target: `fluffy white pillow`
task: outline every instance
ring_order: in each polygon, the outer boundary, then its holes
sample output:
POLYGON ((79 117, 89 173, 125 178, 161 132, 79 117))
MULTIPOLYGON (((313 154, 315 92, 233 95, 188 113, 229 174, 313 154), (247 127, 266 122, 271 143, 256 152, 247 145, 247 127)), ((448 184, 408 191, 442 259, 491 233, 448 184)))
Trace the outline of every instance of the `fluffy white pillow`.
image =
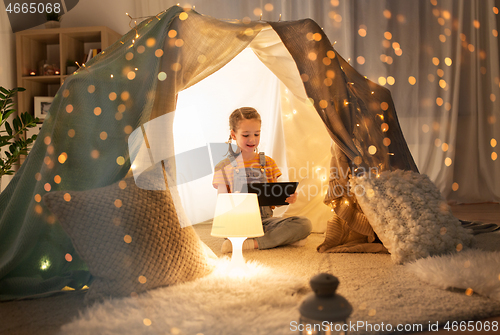
POLYGON ((427 176, 411 171, 395 170, 397 171, 386 171, 377 176, 368 176, 356 177, 351 180, 351 191, 356 194, 357 199, 364 213, 378 236, 390 253, 393 261, 399 264, 425 257, 459 251, 471 245, 473 238, 469 230, 462 228, 460 221, 453 216, 448 205, 437 188, 427 176))

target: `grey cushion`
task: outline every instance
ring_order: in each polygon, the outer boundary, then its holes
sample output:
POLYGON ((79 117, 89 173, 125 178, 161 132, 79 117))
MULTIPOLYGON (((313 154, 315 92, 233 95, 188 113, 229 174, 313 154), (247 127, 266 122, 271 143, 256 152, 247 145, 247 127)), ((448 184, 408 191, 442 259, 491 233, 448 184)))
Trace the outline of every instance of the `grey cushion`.
POLYGON ((352 191, 356 196, 360 206, 378 236, 390 253, 392 260, 396 263, 403 263, 432 255, 444 254, 459 251, 471 245, 473 238, 470 231, 462 228, 460 222, 452 214, 449 207, 438 189, 427 176, 411 171, 396 170, 383 172, 379 177, 356 177, 351 180, 352 191))
POLYGON ((88 266, 91 273, 95 278, 86 296, 87 301, 113 296, 125 296, 155 288, 190 281, 208 274, 212 269, 201 241, 191 226, 181 228, 172 199, 169 191, 154 191, 138 188, 131 177, 106 187, 87 191, 57 191, 46 194, 43 198, 44 202, 55 215, 72 240, 76 250, 88 266), (67 192, 71 197, 70 202, 63 199, 67 192))

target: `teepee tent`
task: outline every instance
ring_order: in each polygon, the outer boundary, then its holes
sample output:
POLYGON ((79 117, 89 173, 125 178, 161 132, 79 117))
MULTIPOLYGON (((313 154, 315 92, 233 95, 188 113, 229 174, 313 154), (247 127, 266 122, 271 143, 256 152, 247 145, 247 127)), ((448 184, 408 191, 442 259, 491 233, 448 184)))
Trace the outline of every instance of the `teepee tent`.
MULTIPOLYGON (((34 147, 19 171, 0 197, 0 300, 51 292, 67 286, 79 289, 91 281, 87 265, 78 255, 70 238, 44 200, 50 194, 60 194, 60 201, 73 205, 76 195, 119 183, 121 191, 128 192, 120 184, 127 175, 132 176, 137 187, 154 192, 167 191, 175 206, 174 214, 182 228, 211 217, 196 212, 201 208, 210 212, 210 191, 197 192, 200 182, 211 186, 211 170, 221 154, 220 144, 228 138, 227 117, 232 110, 219 101, 232 99, 238 92, 223 91, 209 108, 208 98, 196 97, 216 89, 213 84, 199 87, 234 59, 244 57, 244 66, 256 59, 268 69, 266 76, 252 87, 261 90, 247 92, 263 117, 263 133, 267 134, 261 150, 274 157, 288 178, 300 181, 299 201, 285 211, 284 215, 305 215, 311 218, 317 230, 322 230, 331 210, 325 203, 334 203, 337 214, 359 225, 370 225, 358 209, 344 205, 343 199, 355 197, 346 191, 349 175, 362 171, 417 170, 400 129, 389 91, 363 77, 338 55, 319 26, 311 20, 288 22, 224 22, 176 6, 146 20, 67 79, 57 94, 34 147), (216 120, 221 129, 206 126, 206 120, 216 120), (194 90, 195 98, 184 98, 188 89, 194 90), (259 106, 259 97, 271 96, 259 106), (189 106, 190 100, 196 100, 198 104, 189 106), (151 176, 160 181, 151 183, 151 176)), ((104 220, 96 210, 84 218, 90 227, 104 220)), ((152 201, 141 199, 150 213, 159 210, 152 201)), ((121 208, 123 204, 117 195, 113 207, 121 208)), ((122 230, 117 219, 114 226, 122 230)))

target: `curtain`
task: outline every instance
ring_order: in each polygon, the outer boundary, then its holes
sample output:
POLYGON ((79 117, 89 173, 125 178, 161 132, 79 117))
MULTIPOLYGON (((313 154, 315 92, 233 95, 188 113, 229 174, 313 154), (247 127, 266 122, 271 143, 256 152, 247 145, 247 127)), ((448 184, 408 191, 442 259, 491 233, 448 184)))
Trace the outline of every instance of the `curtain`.
MULTIPOLYGON (((390 90, 405 138, 420 172, 429 175, 448 200, 467 203, 475 202, 500 201, 500 166, 497 141, 500 137, 500 95, 499 40, 498 36, 500 0, 432 0, 410 1, 384 0, 354 0, 350 1, 330 0, 288 0, 274 1, 192 0, 179 5, 193 6, 200 13, 221 19, 256 20, 273 21, 284 20, 311 18, 319 24, 331 41, 335 41, 335 48, 359 72, 390 90)), ((137 0, 136 5, 136 17, 150 16, 178 3, 178 0, 137 0)))

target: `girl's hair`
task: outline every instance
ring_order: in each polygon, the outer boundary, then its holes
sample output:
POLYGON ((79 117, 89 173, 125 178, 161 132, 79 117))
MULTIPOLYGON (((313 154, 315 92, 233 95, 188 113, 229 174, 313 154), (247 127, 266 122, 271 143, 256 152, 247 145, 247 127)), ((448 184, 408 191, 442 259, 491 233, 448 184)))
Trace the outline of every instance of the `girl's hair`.
MULTIPOLYGON (((261 123, 261 119, 260 115, 255 108, 249 107, 240 107, 232 112, 229 118, 229 122, 230 130, 236 132, 241 121, 244 120, 248 120, 252 119, 257 120, 261 123)), ((231 141, 232 139, 230 134, 229 137, 229 145, 228 152, 233 156, 239 155, 239 151, 235 153, 232 148, 231 141)))

